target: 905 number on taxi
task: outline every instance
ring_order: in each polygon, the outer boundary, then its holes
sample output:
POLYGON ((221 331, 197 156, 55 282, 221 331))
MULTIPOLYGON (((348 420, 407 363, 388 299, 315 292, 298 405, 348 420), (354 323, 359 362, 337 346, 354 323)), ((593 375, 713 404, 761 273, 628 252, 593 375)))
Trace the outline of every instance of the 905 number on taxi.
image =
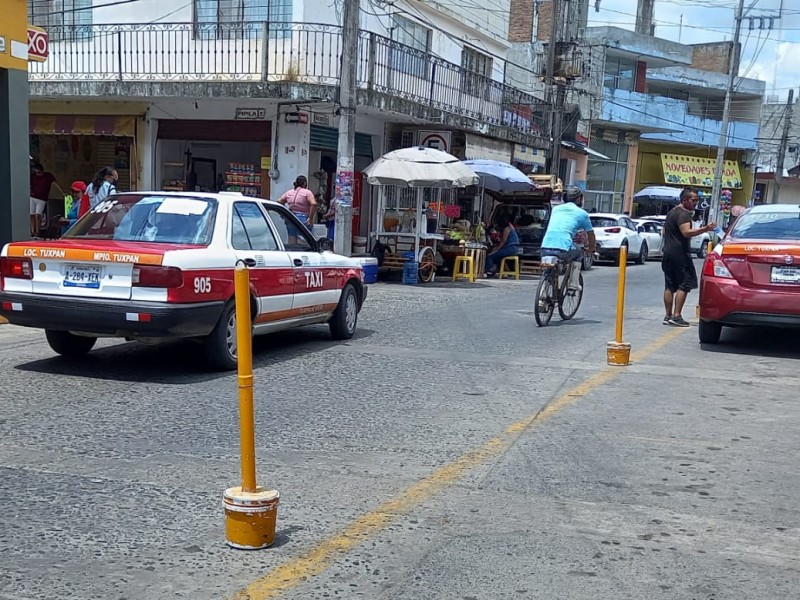
POLYGON ((194 294, 207 294, 211 293, 212 289, 211 277, 194 277, 194 294))

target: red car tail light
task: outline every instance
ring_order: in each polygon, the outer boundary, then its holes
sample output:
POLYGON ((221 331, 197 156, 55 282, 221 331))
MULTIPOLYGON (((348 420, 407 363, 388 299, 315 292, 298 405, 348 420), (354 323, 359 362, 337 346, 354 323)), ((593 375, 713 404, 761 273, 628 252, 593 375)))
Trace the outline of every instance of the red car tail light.
POLYGON ((31 258, 22 258, 0 257, 0 276, 7 278, 28 279, 33 279, 33 270, 31 258))
POLYGON ((721 256, 715 252, 708 255, 703 266, 702 275, 708 277, 728 278, 733 279, 732 275, 723 261, 721 256))
POLYGON ((132 286, 137 287, 170 288, 182 287, 183 283, 183 276, 182 272, 179 268, 137 264, 133 267, 132 278, 132 286))
POLYGON ((620 227, 614 227, 612 228, 605 228, 604 231, 608 233, 614 233, 614 234, 622 232, 620 227))

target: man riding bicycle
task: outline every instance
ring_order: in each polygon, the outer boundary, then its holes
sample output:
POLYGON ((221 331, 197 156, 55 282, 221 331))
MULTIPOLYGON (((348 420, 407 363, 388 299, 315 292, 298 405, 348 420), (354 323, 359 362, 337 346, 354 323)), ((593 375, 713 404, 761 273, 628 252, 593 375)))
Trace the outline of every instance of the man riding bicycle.
POLYGON ((582 252, 594 253, 596 248, 596 239, 588 213, 582 208, 583 202, 583 192, 578 188, 573 186, 566 189, 563 195, 563 204, 557 205, 552 208, 546 232, 542 242, 541 257, 552 256, 557 257, 561 260, 568 260, 573 262, 567 289, 576 291, 580 289, 580 277, 582 252), (580 231, 584 231, 588 238, 588 247, 578 248, 573 241, 580 231))

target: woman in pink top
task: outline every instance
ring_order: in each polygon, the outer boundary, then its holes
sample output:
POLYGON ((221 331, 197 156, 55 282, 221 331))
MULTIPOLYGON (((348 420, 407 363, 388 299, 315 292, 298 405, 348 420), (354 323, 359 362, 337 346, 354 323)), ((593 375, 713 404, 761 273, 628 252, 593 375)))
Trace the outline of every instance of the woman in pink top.
POLYGON ((281 204, 285 204, 293 214, 299 218, 301 222, 308 226, 310 230, 313 223, 313 217, 317 210, 317 203, 313 193, 307 187, 307 181, 306 177, 301 175, 297 177, 294 183, 294 188, 284 193, 278 200, 281 204))

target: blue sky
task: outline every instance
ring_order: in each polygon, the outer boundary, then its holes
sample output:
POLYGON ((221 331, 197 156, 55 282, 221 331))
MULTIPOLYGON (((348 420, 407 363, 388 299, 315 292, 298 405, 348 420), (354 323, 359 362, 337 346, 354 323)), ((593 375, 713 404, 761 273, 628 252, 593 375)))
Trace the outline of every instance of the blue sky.
MULTIPOLYGON (((743 23, 741 40, 744 45, 740 71, 741 76, 767 81, 767 95, 775 94, 785 101, 789 87, 800 87, 800 1, 791 0, 745 0, 745 16, 783 16, 775 22, 772 31, 754 29, 750 32, 747 20, 743 23)), ((656 22, 656 36, 689 44, 733 39, 734 15, 738 2, 734 0, 656 0, 655 18, 656 22)), ((634 29, 637 0, 600 0, 600 11, 596 13, 590 0, 589 26, 614 25, 629 29, 634 29)))

